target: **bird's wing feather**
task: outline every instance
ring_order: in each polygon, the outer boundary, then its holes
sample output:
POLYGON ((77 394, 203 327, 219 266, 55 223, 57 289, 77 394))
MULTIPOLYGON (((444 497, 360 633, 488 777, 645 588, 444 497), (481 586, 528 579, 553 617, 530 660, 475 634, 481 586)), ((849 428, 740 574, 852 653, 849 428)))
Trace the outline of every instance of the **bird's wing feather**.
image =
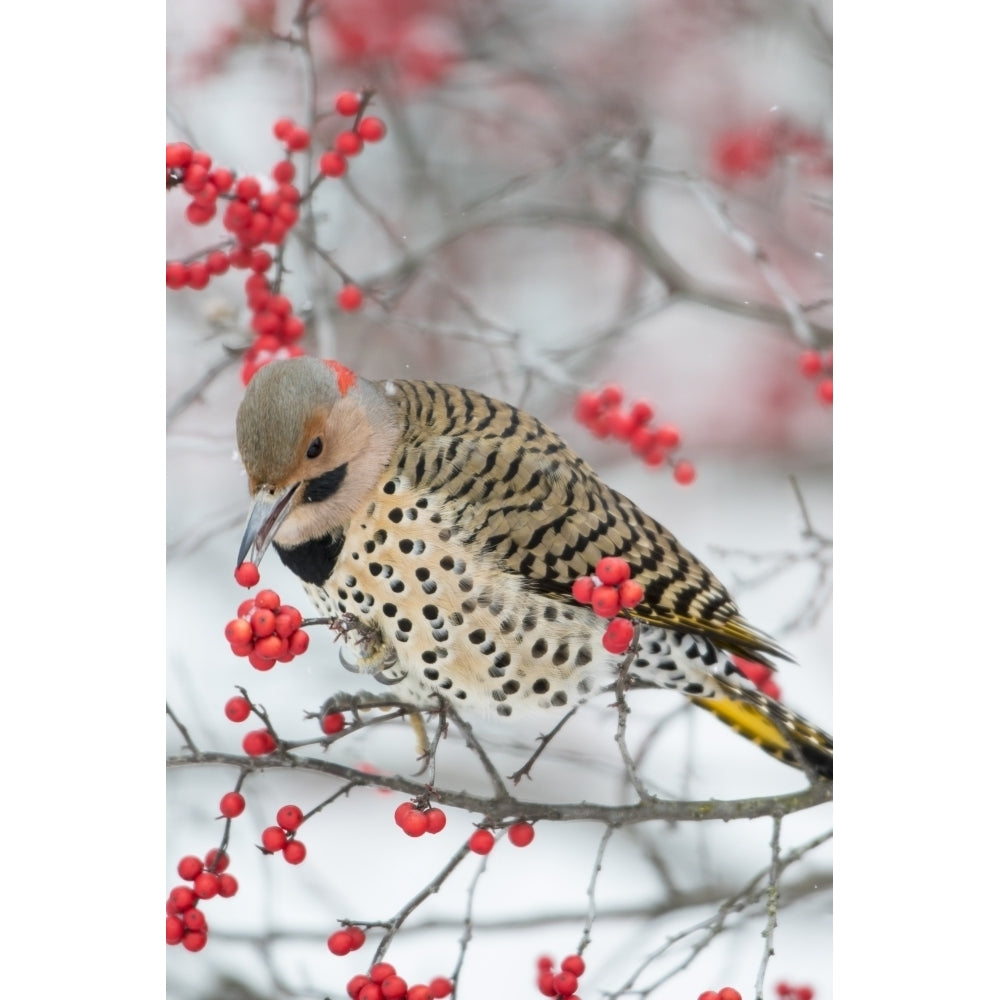
POLYGON ((407 410, 401 471, 418 478, 453 514, 467 544, 492 553, 504 571, 522 576, 534 590, 561 601, 572 602, 572 581, 591 572, 603 556, 621 556, 629 563, 633 576, 644 588, 644 599, 628 615, 650 625, 699 632, 724 649, 766 663, 769 657, 789 658, 774 641, 748 624, 741 616, 733 600, 714 575, 676 540, 672 533, 607 484, 560 437, 536 419, 514 407, 472 391, 434 383, 395 383, 394 399, 407 410))

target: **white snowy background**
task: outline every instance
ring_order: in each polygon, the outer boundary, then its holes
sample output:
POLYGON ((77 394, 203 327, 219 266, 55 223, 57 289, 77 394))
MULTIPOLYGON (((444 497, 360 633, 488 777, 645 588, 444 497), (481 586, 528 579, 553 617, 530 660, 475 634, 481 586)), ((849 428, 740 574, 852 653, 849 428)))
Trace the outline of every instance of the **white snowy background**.
MULTIPOLYGON (((802 516, 788 478, 795 475, 816 531, 831 535, 831 414, 796 368, 802 345, 785 325, 743 319, 693 302, 659 306, 660 293, 617 245, 571 228, 539 224, 501 230, 443 261, 426 284, 386 314, 374 302, 350 317, 330 307, 338 285, 295 257, 284 288, 297 310, 312 303, 318 354, 338 358, 368 377, 428 377, 472 386, 518 403, 548 421, 616 487, 665 524, 730 586, 749 619, 777 636, 798 660, 779 673, 785 701, 832 732, 831 608, 789 630, 816 588, 816 565, 808 560, 760 585, 749 582, 763 565, 742 554, 805 553, 802 516), (609 381, 653 402, 658 418, 678 424, 699 478, 682 489, 665 469, 650 472, 621 445, 598 441, 571 419, 574 392, 609 381), (434 296, 436 281, 455 282, 493 329, 462 331, 454 310, 434 296), (640 318, 594 347, 618 320, 632 282, 640 318)), ((470 62, 437 88, 411 95, 400 106, 427 157, 427 172, 446 178, 453 207, 495 190, 525 170, 543 176, 538 198, 565 196, 546 150, 548 129, 566 130, 552 145, 574 155, 607 135, 586 128, 650 129, 649 165, 705 178, 712 138, 724 129, 782 113, 830 137, 830 64, 821 29, 830 12, 804 4, 704 5, 593 2, 499 6, 530 34, 523 66, 554 72, 573 64, 596 90, 621 100, 621 119, 593 118, 563 94, 554 111, 470 62), (509 163, 478 149, 510 129, 509 163), (484 140, 461 132, 482 108, 484 140), (637 44, 654 23, 664 37, 637 44)), ((309 855, 299 868, 258 853, 259 832, 286 801, 309 808, 334 789, 315 776, 270 771, 247 780, 248 810, 233 826, 230 854, 241 888, 236 898, 203 903, 211 930, 205 951, 167 950, 167 995, 178 1000, 226 996, 222 976, 250 996, 337 997, 374 948, 336 959, 324 947, 340 916, 374 920, 390 916, 444 864, 478 819, 452 811, 443 834, 410 841, 391 822, 399 797, 361 789, 302 828, 309 855)), ((302 658, 263 675, 229 654, 221 630, 245 595, 231 578, 247 498, 232 423, 243 390, 234 364, 169 422, 167 441, 167 698, 201 748, 237 752, 245 728, 225 721, 221 707, 239 683, 268 708, 281 734, 299 738, 315 731, 301 717, 335 691, 362 687, 321 634, 302 658)), ((586 890, 603 828, 599 824, 539 824, 529 849, 498 843, 476 888, 474 935, 465 959, 459 995, 491 998, 534 995, 534 960, 575 952, 587 908, 586 890)), ((167 9, 168 139, 188 141, 239 172, 265 176, 281 154, 269 126, 281 115, 302 119, 302 63, 278 45, 241 44, 208 75, 191 71, 220 26, 242 22, 239 4, 178 1, 167 9)), ((649 920, 614 914, 662 900, 663 884, 643 854, 642 838, 655 840, 678 889, 742 885, 769 863, 770 820, 620 830, 611 841, 596 889, 597 917, 579 994, 586 999, 617 987, 670 935, 710 915, 714 908, 693 906, 649 920)), ((803 177, 793 161, 734 191, 704 179, 704 187, 758 245, 801 304, 831 295, 829 182, 803 177)), ((741 798, 794 792, 805 780, 694 709, 656 738, 643 772, 657 793, 682 798, 741 798)), ((692 274, 737 299, 778 306, 770 277, 686 182, 651 181, 643 221, 692 274)), ((167 400, 169 409, 230 349, 248 344, 239 271, 196 291, 167 294, 167 400)), ((535 800, 621 802, 624 797, 613 710, 597 698, 565 728, 517 792, 535 800)), ((828 843, 785 874, 796 882, 813 874, 819 890, 781 909, 764 996, 781 980, 813 986, 819 1000, 832 997, 832 846, 828 843)), ((411 983, 451 972, 477 858, 470 858, 397 937, 387 957, 411 983)), ((177 881, 176 859, 218 843, 217 800, 237 777, 225 768, 175 768, 168 773, 164 895, 177 881)), ((409 206, 404 152, 390 118, 390 135, 351 164, 351 181, 414 249, 451 222, 428 215, 430 198, 409 206)), ((729 983, 750 998, 763 950, 764 912, 758 905, 652 996, 684 998, 729 983)), ((361 283, 388 270, 399 254, 356 200, 330 180, 317 193, 321 243, 361 283)), ((403 723, 338 742, 328 755, 405 776, 416 772, 411 730, 403 723)), ((504 726, 472 720, 505 775, 526 759, 537 736, 553 719, 504 726)), ((219 222, 196 230, 183 219, 184 195, 167 197, 167 257, 173 260, 225 237, 219 222)), ((439 754, 437 780, 442 787, 486 790, 478 764, 452 739, 439 754)), ((635 692, 630 698, 634 739, 681 704, 671 692, 635 692)), ((832 808, 825 805, 785 819, 781 842, 789 849, 832 827, 832 808)), ((271 554, 264 560, 262 583, 303 607, 299 584, 271 554)), ((326 68, 318 99, 368 83, 359 69, 326 68)), ((688 957, 680 945, 652 967, 648 983, 688 957)), ((179 734, 167 721, 167 753, 180 752, 179 734)), ((422 26, 448 34, 445 15, 422 26)))

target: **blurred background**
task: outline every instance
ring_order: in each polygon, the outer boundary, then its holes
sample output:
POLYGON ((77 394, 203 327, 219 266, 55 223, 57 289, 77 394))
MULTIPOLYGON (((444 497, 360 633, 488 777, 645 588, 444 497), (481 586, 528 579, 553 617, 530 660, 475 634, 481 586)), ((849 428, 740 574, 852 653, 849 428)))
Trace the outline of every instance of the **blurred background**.
MULTIPOLYGON (((174 0, 167 8, 167 142, 184 141, 267 190, 284 150, 271 128, 283 116, 310 128, 311 148, 293 156, 298 187, 311 194, 281 252, 281 290, 305 325, 299 348, 344 362, 368 378, 426 378, 469 386, 521 405, 550 424, 614 486, 667 526, 729 586, 749 619, 779 639, 797 659, 777 677, 787 703, 831 731, 831 409, 819 386, 832 375, 830 4, 786 1, 592 0, 541 4, 479 0, 359 0, 306 3, 174 0), (675 483, 668 464, 650 469, 621 441, 597 438, 573 418, 577 395, 611 382, 681 430, 680 456, 698 469, 693 485, 675 483), (351 159, 346 174, 311 185, 320 156, 350 122, 332 109, 338 91, 369 89, 388 134, 351 159), (337 298, 346 282, 363 290, 362 308, 345 311, 337 298), (821 374, 802 363, 819 351, 821 374)), ((234 420, 255 338, 240 269, 167 294, 167 701, 201 748, 238 752, 242 728, 226 721, 221 707, 239 683, 268 708, 283 736, 315 735, 301 717, 335 691, 363 689, 319 635, 305 656, 263 675, 229 653, 221 632, 245 594, 231 578, 248 498, 234 442, 234 420)), ((332 792, 318 777, 274 772, 247 781, 248 812, 234 823, 231 870, 241 879, 238 897, 205 903, 211 932, 204 952, 167 951, 168 995, 178 998, 345 996, 344 985, 371 953, 335 959, 324 944, 340 918, 388 918, 442 866, 478 818, 455 814, 441 835, 410 842, 391 822, 400 797, 362 789, 303 829, 311 854, 300 868, 258 854, 255 839, 284 802, 312 805, 332 792)), ((597 913, 580 996, 612 995, 673 936, 707 918, 770 863, 770 820, 621 830, 611 840, 596 891, 597 913)), ((588 907, 587 888, 603 828, 596 824, 539 824, 535 843, 523 851, 500 844, 478 882, 459 996, 532 996, 535 958, 575 951, 588 907)), ((629 724, 654 791, 679 798, 739 798, 795 791, 804 780, 667 692, 635 692, 629 724)), ((829 844, 790 868, 763 995, 782 981, 811 984, 818 1000, 831 996, 829 844)), ((648 997, 690 997, 728 983, 750 998, 762 956, 763 908, 753 905, 698 951, 687 936, 650 963, 638 982, 648 997)), ((576 716, 542 758, 524 795, 540 801, 623 801, 614 712, 596 702, 576 716)), ((471 863, 416 913, 387 956, 412 983, 452 972, 466 919, 471 863)), ((217 803, 237 775, 221 767, 168 770, 166 888, 177 883, 176 859, 218 844, 217 803)), ((412 733, 402 724, 360 733, 327 751, 347 763, 389 773, 414 774, 412 733)), ((191 261, 232 241, 221 217, 192 226, 183 189, 167 192, 167 260, 191 261)), ((504 775, 525 761, 538 731, 482 724, 482 736, 504 775)), ((448 745, 439 757, 439 783, 471 790, 484 782, 474 759, 448 745)), ((781 845, 790 850, 830 828, 827 805, 785 819, 781 845)), ((261 583, 302 606, 299 583, 270 554, 261 583)), ((176 728, 167 723, 167 753, 182 749, 176 728)))

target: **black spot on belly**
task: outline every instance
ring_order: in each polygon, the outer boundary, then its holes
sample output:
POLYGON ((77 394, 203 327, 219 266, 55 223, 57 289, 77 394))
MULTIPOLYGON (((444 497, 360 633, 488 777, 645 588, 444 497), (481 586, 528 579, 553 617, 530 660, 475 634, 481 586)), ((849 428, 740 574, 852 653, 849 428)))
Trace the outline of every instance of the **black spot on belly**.
POLYGON ((532 691, 537 694, 545 694, 549 689, 549 681, 545 679, 538 679, 532 685, 532 691))
POLYGON ((505 682, 503 686, 503 691, 507 694, 514 694, 519 690, 520 686, 519 681, 512 679, 505 682))
POLYGON ((509 717, 512 713, 512 709, 510 705, 502 704, 497 706, 497 712, 500 716, 505 717, 509 717))
POLYGON ((390 510, 387 515, 390 521, 394 523, 400 523, 403 517, 403 510, 397 507, 390 510))
POLYGON ((531 648, 531 655, 535 658, 542 658, 548 650, 548 646, 547 641, 543 638, 538 638, 531 648))
POLYGON ((553 694, 551 701, 552 705, 558 707, 564 706, 568 702, 568 697, 564 691, 558 691, 553 694))

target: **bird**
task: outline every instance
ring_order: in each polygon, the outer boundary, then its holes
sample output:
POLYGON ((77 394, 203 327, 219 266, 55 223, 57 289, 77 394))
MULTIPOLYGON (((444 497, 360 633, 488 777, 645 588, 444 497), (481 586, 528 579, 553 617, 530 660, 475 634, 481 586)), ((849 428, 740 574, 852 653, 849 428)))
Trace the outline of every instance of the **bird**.
POLYGON ((592 573, 602 557, 621 557, 642 589, 641 601, 623 612, 636 627, 627 667, 629 680, 676 690, 779 760, 805 771, 813 780, 832 780, 833 743, 828 734, 760 690, 743 675, 734 659, 744 658, 773 669, 775 659, 792 659, 777 642, 745 620, 722 583, 661 524, 612 487, 556 433, 522 409, 470 389, 429 381, 364 379, 339 362, 306 356, 272 362, 255 372, 235 418, 237 443, 252 499, 236 563, 259 562, 270 547, 298 578, 318 611, 343 625, 359 671, 391 685, 408 704, 440 703, 510 719, 539 710, 570 710, 617 681, 624 656, 607 651, 601 642, 608 621, 573 596, 573 582, 592 573))

